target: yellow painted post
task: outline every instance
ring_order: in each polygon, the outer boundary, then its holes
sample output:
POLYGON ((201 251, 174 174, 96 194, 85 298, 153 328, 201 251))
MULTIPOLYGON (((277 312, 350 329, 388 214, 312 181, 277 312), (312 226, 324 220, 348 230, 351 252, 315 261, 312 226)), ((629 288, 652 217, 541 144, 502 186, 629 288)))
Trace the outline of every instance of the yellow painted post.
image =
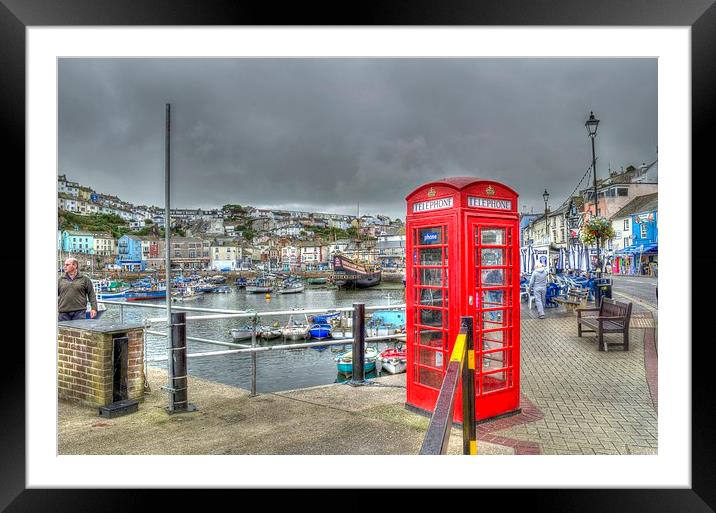
POLYGON ((475 361, 473 327, 473 319, 469 316, 461 317, 461 333, 465 332, 465 344, 463 356, 462 377, 462 401, 463 423, 463 454, 468 455, 477 455, 476 432, 475 409, 475 361))

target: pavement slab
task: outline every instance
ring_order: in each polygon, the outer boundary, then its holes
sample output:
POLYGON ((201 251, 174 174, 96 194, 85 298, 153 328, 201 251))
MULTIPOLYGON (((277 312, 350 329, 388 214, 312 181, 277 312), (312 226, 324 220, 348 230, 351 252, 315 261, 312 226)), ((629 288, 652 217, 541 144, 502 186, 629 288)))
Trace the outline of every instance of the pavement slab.
MULTIPOLYGON (((60 400, 58 412, 58 454, 126 454, 149 455, 171 454, 318 455, 418 455, 430 419, 405 407, 406 374, 380 376, 359 387, 344 383, 251 396, 246 390, 189 376, 189 401, 198 408, 194 412, 167 414, 167 397, 161 387, 166 384, 166 371, 149 367, 148 390, 136 413, 110 419, 99 417, 98 410, 60 400)), ((546 319, 539 319, 523 305, 521 352, 521 413, 478 424, 478 455, 586 454, 657 454, 657 420, 655 326, 649 314, 632 321, 629 352, 617 348, 601 353, 592 334, 577 337, 575 314, 548 310, 546 319)), ((452 430, 447 454, 462 454, 462 431, 456 425, 452 430)))

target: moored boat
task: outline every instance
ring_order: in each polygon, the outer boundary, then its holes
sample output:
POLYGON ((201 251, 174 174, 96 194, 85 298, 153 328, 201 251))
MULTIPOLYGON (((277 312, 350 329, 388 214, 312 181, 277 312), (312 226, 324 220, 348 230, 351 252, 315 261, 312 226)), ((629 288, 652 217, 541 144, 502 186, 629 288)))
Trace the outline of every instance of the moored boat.
POLYGON ((341 312, 330 312, 320 315, 315 315, 310 317, 310 321, 314 323, 327 323, 331 322, 331 320, 336 318, 341 315, 341 312))
POLYGON ((300 293, 305 290, 305 286, 300 282, 290 282, 287 284, 285 284, 278 290, 279 294, 287 294, 300 293))
MULTIPOLYGON (((253 330, 252 325, 246 324, 239 328, 235 328, 230 330, 230 334, 231 334, 234 341, 246 340, 252 338, 253 330)), ((257 335, 258 337, 258 330, 257 335)))
POLYGON ((331 337, 332 333, 332 326, 328 323, 314 323, 309 329, 310 337, 319 340, 325 339, 331 337))
POLYGON ((203 293, 202 292, 198 292, 192 287, 186 287, 172 293, 172 302, 183 302, 195 300, 201 297, 203 293))
MULTIPOLYGON (((338 372, 345 374, 352 374, 352 350, 340 354, 335 357, 338 372)), ((364 355, 364 372, 370 372, 376 368, 376 362, 378 355, 377 349, 370 347, 366 347, 364 355)))
POLYGON ((99 299, 117 299, 125 297, 125 295, 126 291, 123 291, 119 292, 96 292, 96 298, 99 299))
POLYGON ((256 329, 259 331, 259 337, 263 340, 269 340, 281 337, 282 335, 282 331, 279 327, 269 326, 261 326, 256 329))
POLYGON ((268 278, 258 278, 245 286, 245 291, 248 293, 268 293, 273 291, 273 287, 271 283, 268 278))
POLYGON ((116 299, 124 297, 126 292, 130 289, 129 285, 127 283, 119 281, 111 281, 106 279, 102 280, 92 280, 92 281, 97 300, 98 299, 116 299))
POLYGON ((381 282, 381 270, 377 267, 367 264, 357 262, 343 255, 338 254, 333 256, 334 279, 335 284, 344 288, 365 288, 377 285, 381 282))
POLYGON ((335 316, 335 314, 328 319, 328 321, 332 327, 332 338, 337 339, 348 339, 353 337, 352 326, 352 316, 348 315, 341 315, 335 316))
POLYGON ((327 282, 327 278, 323 277, 319 277, 315 278, 308 278, 306 282, 310 285, 319 285, 326 284, 327 282))
POLYGON ((380 353, 376 361, 376 366, 381 365, 382 369, 391 374, 395 374, 405 372, 407 365, 407 352, 405 349, 389 348, 380 353))
POLYGON ((148 300, 159 299, 166 299, 166 289, 151 289, 145 290, 136 289, 125 292, 125 299, 128 301, 148 300))
POLYGON ((291 317, 286 325, 281 330, 284 339, 295 340, 304 339, 309 338, 310 334, 308 324, 299 322, 291 317))

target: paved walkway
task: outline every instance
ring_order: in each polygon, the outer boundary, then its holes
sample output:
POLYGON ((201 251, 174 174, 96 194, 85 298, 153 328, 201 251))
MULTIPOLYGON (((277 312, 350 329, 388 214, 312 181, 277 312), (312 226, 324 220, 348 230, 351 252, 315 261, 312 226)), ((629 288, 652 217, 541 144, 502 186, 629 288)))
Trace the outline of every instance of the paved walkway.
MULTIPOLYGON (((165 412, 166 398, 160 388, 167 381, 164 372, 150 368, 151 391, 136 413, 112 419, 99 418, 97 410, 60 401, 58 422, 60 454, 418 454, 429 420, 405 408, 405 374, 376 378, 370 386, 354 387, 342 383, 250 397, 246 390, 191 378, 188 399, 199 407, 197 412, 169 415, 165 412)), ((588 334, 579 339, 573 314, 547 310, 547 319, 540 320, 523 305, 522 324, 522 413, 478 425, 478 454, 655 454, 657 449, 657 360, 654 335, 656 322, 649 312, 638 313, 633 320, 628 353, 616 348, 607 352, 598 352, 595 337, 588 334)), ((462 440, 461 430, 453 428, 448 453, 461 454, 462 440)))

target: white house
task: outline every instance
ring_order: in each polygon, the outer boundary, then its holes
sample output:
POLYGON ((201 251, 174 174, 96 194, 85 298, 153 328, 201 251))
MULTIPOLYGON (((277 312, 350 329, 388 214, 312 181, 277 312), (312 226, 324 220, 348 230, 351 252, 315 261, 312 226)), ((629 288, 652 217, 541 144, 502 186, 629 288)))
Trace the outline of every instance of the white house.
POLYGON ((58 175, 58 192, 64 193, 72 196, 76 198, 79 196, 80 185, 75 182, 71 182, 66 179, 66 175, 58 175))
POLYGON ((209 249, 210 261, 210 267, 215 270, 219 271, 225 269, 235 270, 240 268, 243 259, 242 248, 238 247, 235 243, 225 244, 217 241, 213 241, 209 249))
POLYGON ((307 242, 299 244, 300 252, 300 257, 301 267, 305 270, 314 270, 321 264, 327 264, 329 256, 328 253, 328 246, 323 245, 312 242, 307 242))
POLYGON ((283 269, 287 271, 291 271, 297 269, 300 265, 300 249, 296 246, 289 245, 281 248, 281 265, 283 269))
POLYGON ((96 255, 109 256, 117 255, 117 242, 115 238, 110 234, 102 233, 95 233, 93 238, 94 244, 94 252, 96 255))

